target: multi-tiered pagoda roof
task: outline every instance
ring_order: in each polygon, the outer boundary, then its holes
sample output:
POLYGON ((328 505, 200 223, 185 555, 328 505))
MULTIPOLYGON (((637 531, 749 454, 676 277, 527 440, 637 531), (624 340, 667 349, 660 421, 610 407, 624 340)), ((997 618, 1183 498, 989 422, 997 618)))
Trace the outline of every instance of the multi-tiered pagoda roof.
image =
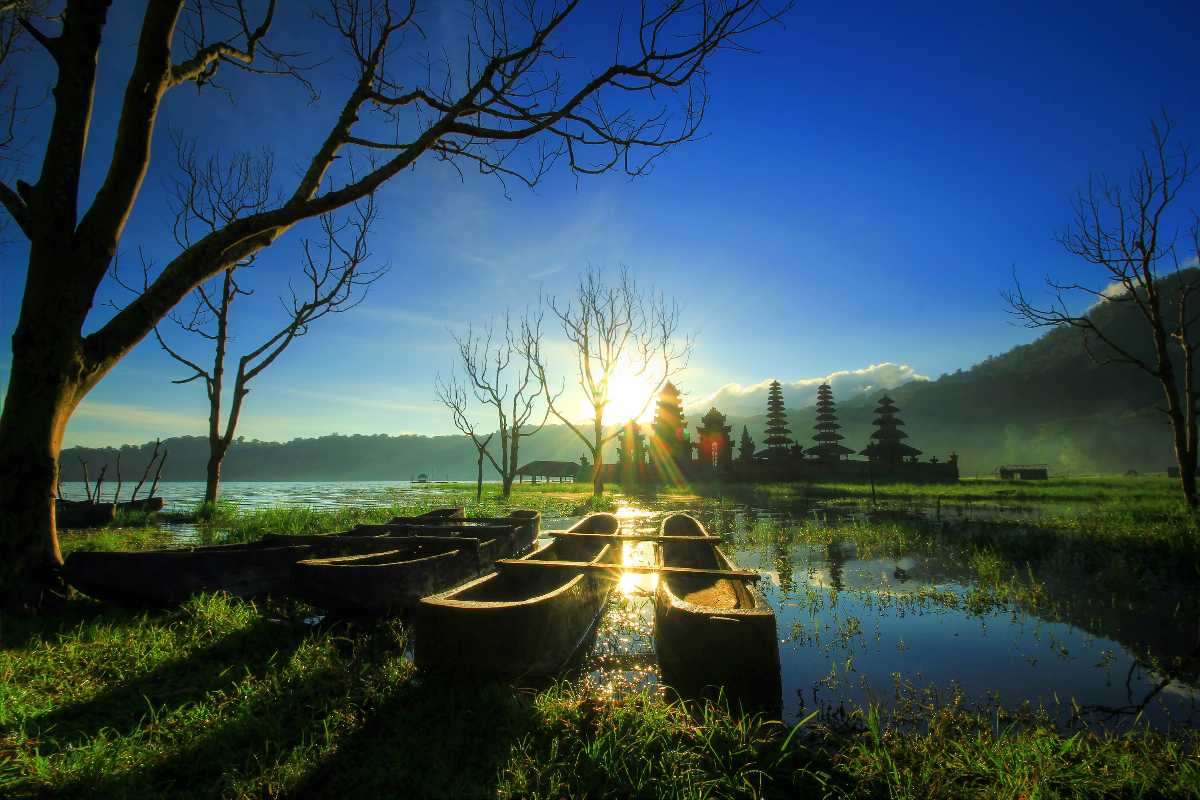
POLYGON ((880 398, 878 406, 874 410, 876 417, 873 423, 877 428, 871 435, 871 443, 860 453, 874 460, 889 463, 899 463, 905 458, 921 455, 921 451, 903 442, 909 436, 900 428, 905 424, 896 416, 899 410, 886 394, 880 398))
POLYGON ((817 414, 814 428, 815 432, 812 438, 818 443, 807 450, 808 454, 827 459, 836 459, 853 453, 854 451, 839 444, 844 437, 837 431, 842 427, 837 421, 837 411, 831 388, 827 382, 819 388, 816 406, 817 414))

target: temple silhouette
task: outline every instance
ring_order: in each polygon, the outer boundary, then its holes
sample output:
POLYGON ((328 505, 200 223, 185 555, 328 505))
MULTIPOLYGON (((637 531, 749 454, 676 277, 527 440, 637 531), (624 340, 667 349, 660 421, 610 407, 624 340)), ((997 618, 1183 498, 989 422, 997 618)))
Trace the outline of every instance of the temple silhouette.
MULTIPOLYGON (((617 435, 617 462, 604 467, 604 481, 628 484, 668 484, 696 480, 763 481, 868 481, 955 482, 959 476, 957 454, 950 454, 945 462, 935 457, 921 461, 922 451, 904 441, 909 438, 895 402, 884 393, 874 409, 874 429, 863 449, 857 451, 845 445, 832 388, 826 382, 818 390, 812 445, 805 447, 792 436, 779 382, 773 381, 768 392, 766 428, 761 447, 757 447, 743 426, 736 456, 731 428, 723 414, 713 406, 695 426, 694 436, 689 432, 678 389, 668 382, 660 392, 652 422, 647 427, 630 420, 617 435)), ((591 480, 591 466, 581 458, 577 480, 591 480)))

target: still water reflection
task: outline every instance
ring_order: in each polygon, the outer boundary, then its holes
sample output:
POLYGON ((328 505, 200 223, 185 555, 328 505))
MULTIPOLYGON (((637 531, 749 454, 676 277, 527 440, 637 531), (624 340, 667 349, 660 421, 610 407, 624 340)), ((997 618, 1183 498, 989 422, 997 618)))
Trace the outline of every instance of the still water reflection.
MULTIPOLYGON (((1073 597, 1029 611, 1019 603, 972 604, 973 572, 963 559, 947 551, 901 553, 895 557, 859 556, 854 542, 834 539, 824 544, 790 543, 786 532, 811 514, 747 509, 739 511, 695 512, 742 567, 759 570, 765 578, 760 585, 776 613, 780 646, 784 718, 794 720, 815 709, 836 713, 871 703, 898 709, 918 704, 961 702, 969 706, 1043 709, 1062 723, 1121 728, 1139 719, 1157 728, 1200 725, 1200 697, 1195 660, 1169 672, 1152 666, 1200 644, 1196 618, 1176 607, 1119 603, 1086 582, 1071 586, 1073 597), (1080 615, 1079 607, 1106 612, 1080 615), (1130 626, 1142 635, 1127 636, 1130 626)), ((653 596, 627 575, 613 599, 582 669, 582 680, 614 694, 658 684, 653 635, 653 596)), ((625 510, 623 533, 654 531, 666 511, 625 510)), ((1054 580, 1043 585, 1055 592, 1054 580)))
MULTIPOLYGON (((695 505, 693 511, 741 566, 762 572, 761 587, 776 613, 782 672, 784 718, 794 720, 817 708, 837 713, 870 702, 901 709, 909 702, 963 702, 970 705, 1043 708, 1064 723, 1122 727, 1139 718, 1158 728, 1200 725, 1198 626, 1193 586, 1145 587, 1124 593, 1070 571, 1037 575, 1049 599, 1032 607, 1024 603, 972 604, 975 574, 963 555, 946 548, 860 554, 854 542, 834 537, 820 544, 795 533, 799 526, 819 527, 843 513, 831 508, 757 509, 725 503, 718 512, 695 505)), ((661 688, 654 646, 654 576, 628 574, 622 578, 587 650, 573 673, 598 690, 613 693, 661 688)), ((385 505, 450 496, 446 488, 397 482, 288 483, 225 483, 223 495, 241 507, 385 505)), ((906 515, 952 525, 973 519, 1009 519, 1015 528, 1039 510, 990 507, 906 509, 906 515)), ((622 533, 651 533, 668 511, 690 510, 687 501, 664 506, 653 501, 621 500, 622 533)), ((168 510, 191 510, 202 496, 202 483, 161 483, 168 510)), ((625 563, 653 563, 653 543, 623 543, 625 563)), ((545 528, 566 528, 574 518, 545 518, 545 528)), ((66 497, 83 496, 82 484, 66 484, 66 497)))

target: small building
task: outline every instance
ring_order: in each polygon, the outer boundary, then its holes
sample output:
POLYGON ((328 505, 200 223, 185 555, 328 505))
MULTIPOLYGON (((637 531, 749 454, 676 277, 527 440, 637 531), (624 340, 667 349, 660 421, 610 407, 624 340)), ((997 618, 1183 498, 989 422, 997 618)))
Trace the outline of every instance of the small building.
POLYGON ((1048 469, 1046 465, 1008 465, 998 467, 996 470, 1001 480, 1048 480, 1048 469))
POLYGON ((555 479, 559 482, 569 481, 574 482, 582 469, 588 468, 578 463, 570 461, 555 461, 544 460, 530 462, 520 467, 516 472, 519 484, 526 477, 531 477, 532 483, 537 484, 539 476, 547 482, 555 479))

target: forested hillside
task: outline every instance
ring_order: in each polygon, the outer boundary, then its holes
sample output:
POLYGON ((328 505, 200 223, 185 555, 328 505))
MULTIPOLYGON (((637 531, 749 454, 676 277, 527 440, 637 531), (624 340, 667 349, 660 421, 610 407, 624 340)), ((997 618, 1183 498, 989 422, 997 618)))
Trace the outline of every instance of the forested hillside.
MULTIPOLYGON (((933 381, 912 381, 889 392, 899 407, 912 445, 943 460, 951 451, 960 454, 963 475, 987 473, 1003 463, 1045 463, 1058 473, 1160 471, 1173 461, 1169 429, 1161 412, 1162 394, 1156 382, 1130 365, 1101 364, 1088 357, 1080 331, 1064 329, 1050 332, 1031 343, 933 381)), ((222 473, 226 480, 403 480, 424 472, 431 478, 468 479, 475 475, 474 449, 463 436, 331 436, 280 443, 239 440, 231 449, 222 473)), ((1105 302, 1091 311, 1098 323, 1136 353, 1147 356, 1149 344, 1142 319, 1131 304, 1105 302)), ((164 480, 202 480, 207 456, 207 443, 201 436, 167 439, 169 454, 164 480)), ((548 425, 540 434, 525 441, 520 462, 538 459, 577 460, 584 448, 564 426, 548 425)), ((868 443, 876 395, 838 398, 845 445, 859 451, 868 443)), ((104 463, 110 464, 106 481, 115 479, 115 450, 76 448, 63 451, 64 480, 78 480, 82 474, 78 456, 87 460, 93 480, 104 463)), ((138 480, 153 444, 121 448, 123 480, 138 480)), ((814 408, 789 409, 793 437, 807 447, 812 444, 814 408)), ((730 417, 735 444, 744 424, 757 443, 762 441, 765 416, 730 417)), ((1200 271, 1188 270, 1183 279, 1200 280, 1200 271)), ((700 415, 692 411, 688 420, 692 433, 700 415)), ((1093 352, 1101 356, 1103 346, 1093 346, 1093 352)))
MULTIPOLYGON (((1056 472, 1088 472, 1161 471, 1174 461, 1166 416, 1156 409, 1163 404, 1163 392, 1155 380, 1131 365, 1098 363, 1107 353, 1102 343, 1092 340, 1090 358, 1080 330, 1057 329, 999 356, 932 381, 910 382, 889 392, 901 410, 912 445, 942 459, 952 451, 960 454, 963 474, 989 473, 998 465, 1008 463, 1046 463, 1056 472)), ((1090 312, 1098 325, 1139 357, 1150 358, 1150 343, 1144 321, 1132 304, 1103 302, 1090 312)), ((862 450, 871 431, 872 410, 878 396, 860 396, 839 404, 846 445, 862 450)), ((792 410, 793 436, 811 445, 813 408, 792 410)), ((1168 297, 1176 280, 1200 280, 1200 271, 1188 270, 1163 283, 1168 297)), ((748 423, 753 437, 760 439, 764 418, 731 421, 737 426, 748 423)))

